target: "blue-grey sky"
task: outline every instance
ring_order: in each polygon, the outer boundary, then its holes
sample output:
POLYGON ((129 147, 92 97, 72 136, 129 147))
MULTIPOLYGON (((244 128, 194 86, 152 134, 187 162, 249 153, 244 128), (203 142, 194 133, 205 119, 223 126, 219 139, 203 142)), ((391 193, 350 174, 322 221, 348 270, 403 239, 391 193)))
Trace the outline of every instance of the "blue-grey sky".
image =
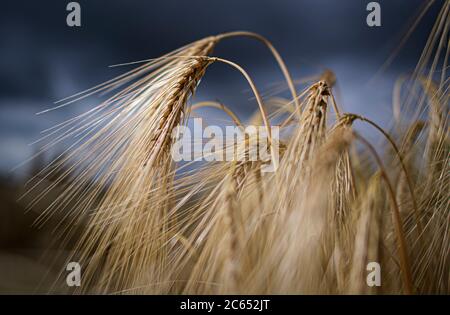
MULTIPOLYGON (((59 0, 42 0, 36 1, 8 0, 1 3, 0 14, 0 173, 7 171, 31 155, 37 148, 27 145, 39 137, 39 131, 96 104, 90 103, 76 104, 49 114, 36 116, 36 112, 52 106, 52 102, 75 93, 111 78, 125 70, 107 68, 112 64, 156 57, 194 40, 213 34, 236 30, 247 30, 259 33, 269 38, 281 53, 295 78, 301 78, 330 68, 336 73, 338 80, 338 96, 345 110, 360 113, 385 124, 391 115, 390 106, 393 84, 398 76, 413 70, 442 1, 436 2, 390 67, 375 80, 371 80, 401 39, 411 20, 428 0, 381 0, 382 27, 370 28, 366 25, 366 0, 177 0, 152 1, 132 0, 123 1, 91 0, 80 1, 82 25, 79 29, 66 26, 66 5, 71 1, 59 0)), ((282 82, 282 76, 268 51, 259 43, 243 39, 233 39, 218 46, 214 53, 237 62, 249 71, 260 89, 264 90, 273 82, 282 82)), ((246 85, 240 76, 226 67, 218 65, 211 68, 202 82, 197 99, 217 99, 231 106, 242 116, 248 116, 256 107, 246 91, 246 85)))

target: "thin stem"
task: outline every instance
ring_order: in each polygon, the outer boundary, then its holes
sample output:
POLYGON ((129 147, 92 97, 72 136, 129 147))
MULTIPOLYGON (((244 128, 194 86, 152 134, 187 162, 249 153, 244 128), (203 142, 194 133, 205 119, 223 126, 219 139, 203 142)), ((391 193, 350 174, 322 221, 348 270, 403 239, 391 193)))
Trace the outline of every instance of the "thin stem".
POLYGON ((400 253, 400 259, 401 267, 405 288, 407 294, 413 294, 413 289, 412 280, 410 263, 407 251, 405 238, 399 208, 396 200, 394 191, 382 162, 381 159, 372 145, 364 138, 354 131, 353 132, 354 137, 359 140, 367 147, 374 157, 380 169, 381 175, 384 180, 386 184, 388 193, 390 197, 391 202, 391 206, 394 224, 400 253))
POLYGON ((296 107, 300 109, 300 105, 298 101, 298 98, 295 86, 291 76, 286 65, 281 56, 276 49, 268 39, 259 34, 253 32, 243 31, 237 31, 231 32, 221 34, 215 37, 219 41, 226 38, 239 37, 249 37, 257 40, 263 43, 269 49, 276 60, 283 74, 288 85, 289 89, 291 93, 296 107))
POLYGON ((331 91, 331 87, 329 87, 331 99, 333 108, 335 112, 337 118, 339 119, 341 116, 340 111, 334 96, 332 92, 331 91))
POLYGON ((242 123, 238 117, 233 111, 223 104, 219 102, 211 101, 205 101, 203 102, 199 102, 195 104, 193 104, 190 108, 191 111, 197 110, 197 109, 205 107, 210 107, 222 110, 223 111, 233 120, 236 125, 242 128, 243 128, 243 124, 242 123))
POLYGON ((231 61, 224 59, 216 57, 204 57, 212 63, 217 61, 229 65, 239 71, 244 76, 251 88, 254 94, 260 110, 267 133, 267 136, 269 141, 272 159, 274 164, 274 168, 277 169, 278 165, 278 161, 274 151, 270 124, 263 104, 262 98, 256 87, 256 86, 251 78, 248 74, 242 67, 235 63, 231 61))
POLYGON ((419 237, 421 237, 423 232, 423 227, 419 213, 417 202, 414 191, 412 181, 401 153, 391 136, 383 129, 377 124, 371 120, 365 117, 359 115, 351 114, 352 119, 358 119, 371 125, 381 133, 388 141, 391 145, 395 152, 398 158, 400 163, 407 182, 408 189, 410 193, 417 224, 418 227, 419 237))

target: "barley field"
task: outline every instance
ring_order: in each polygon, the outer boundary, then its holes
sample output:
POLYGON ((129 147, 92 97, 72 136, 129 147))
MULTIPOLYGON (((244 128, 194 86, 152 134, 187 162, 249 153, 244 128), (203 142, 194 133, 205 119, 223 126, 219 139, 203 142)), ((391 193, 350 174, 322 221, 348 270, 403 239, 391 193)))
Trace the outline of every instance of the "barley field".
MULTIPOLYGON (((392 123, 387 127, 377 122, 378 118, 347 111, 345 103, 339 101, 335 88, 339 80, 331 68, 304 79, 294 78, 282 55, 266 36, 248 31, 233 31, 204 37, 157 58, 117 65, 131 69, 115 78, 62 100, 47 112, 60 111, 95 95, 106 95, 105 99, 82 114, 57 124, 42 134, 45 143, 30 161, 36 164, 32 176, 18 194, 6 188, 0 191, 5 197, 14 194, 35 215, 20 224, 52 231, 41 242, 46 251, 39 254, 40 263, 31 267, 36 275, 45 275, 36 292, 122 294, 450 294, 449 113, 449 79, 448 75, 450 2, 442 1, 432 30, 414 71, 398 78, 392 89, 392 123), (175 162, 171 151, 175 142, 174 131, 178 126, 190 126, 194 118, 200 118, 205 108, 228 117, 230 124, 243 131, 243 138, 231 148, 239 147, 242 156, 223 160, 175 162), (235 72, 247 83, 254 106, 250 118, 241 117, 229 105, 216 100, 193 102, 196 91, 207 80, 210 69, 219 65, 235 72), (284 80, 268 93, 258 86, 256 78, 241 65, 215 53, 216 46, 235 38, 257 42, 277 66, 284 80), (71 288, 65 286, 66 270, 59 267, 74 261, 82 266, 82 286, 71 288), (260 137, 267 143, 267 160, 245 158, 252 153, 251 140, 260 137), (70 146, 48 163, 39 163, 39 155, 72 138, 70 146), (383 142, 374 144, 362 130, 382 136, 383 142), (266 131, 262 136, 247 130, 247 126, 260 126, 266 131), (379 279, 370 272, 379 268, 379 279), (274 126, 279 127, 279 135, 272 132, 274 126), (271 163, 273 171, 263 171, 271 163)), ((215 153, 223 154, 231 147, 221 146, 215 153)))

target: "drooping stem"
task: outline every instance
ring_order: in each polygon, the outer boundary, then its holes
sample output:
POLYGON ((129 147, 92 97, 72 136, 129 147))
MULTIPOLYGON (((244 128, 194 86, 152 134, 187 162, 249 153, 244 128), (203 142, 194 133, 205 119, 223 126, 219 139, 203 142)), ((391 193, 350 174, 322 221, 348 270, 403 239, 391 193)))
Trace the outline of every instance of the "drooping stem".
POLYGON ((357 119, 369 124, 379 131, 388 141, 391 145, 395 152, 398 158, 407 182, 408 189, 410 193, 414 211, 414 215, 415 215, 418 228, 419 237, 422 237, 423 227, 422 222, 419 213, 417 201, 415 195, 411 178, 408 171, 402 155, 395 142, 389 134, 382 128, 377 124, 371 120, 365 117, 359 115, 351 114, 345 114, 345 116, 350 117, 351 120, 357 119))
POLYGON ((190 108, 191 111, 197 110, 197 109, 205 107, 210 107, 219 109, 223 111, 233 120, 236 125, 242 128, 243 128, 243 124, 242 123, 238 117, 233 111, 223 104, 219 102, 211 101, 203 101, 205 102, 200 102, 193 104, 190 108))
POLYGON ((255 39, 263 43, 269 49, 276 60, 283 74, 288 85, 290 91, 292 95, 293 101, 296 107, 296 108, 300 109, 300 105, 294 83, 286 65, 281 56, 276 49, 268 39, 259 34, 253 32, 243 31, 235 31, 221 34, 216 36, 216 39, 219 41, 226 38, 239 37, 247 37, 255 39))
POLYGON ((262 98, 253 81, 246 71, 242 67, 235 63, 231 61, 224 59, 216 57, 203 57, 212 63, 215 62, 221 62, 225 64, 229 65, 237 70, 244 76, 251 88, 254 94, 259 107, 264 124, 266 129, 267 135, 269 142, 271 154, 275 170, 278 166, 278 160, 274 150, 270 123, 268 119, 267 114, 264 107, 262 98))
POLYGON ((381 159, 372 145, 363 137, 354 131, 353 130, 353 135, 365 145, 369 150, 372 154, 376 161, 380 170, 382 178, 383 178, 386 184, 387 190, 390 197, 393 220, 400 254, 400 260, 401 268, 403 279, 405 286, 405 290, 407 294, 413 294, 413 288, 411 270, 410 263, 407 250, 404 232, 399 209, 396 199, 394 191, 382 162, 381 159))

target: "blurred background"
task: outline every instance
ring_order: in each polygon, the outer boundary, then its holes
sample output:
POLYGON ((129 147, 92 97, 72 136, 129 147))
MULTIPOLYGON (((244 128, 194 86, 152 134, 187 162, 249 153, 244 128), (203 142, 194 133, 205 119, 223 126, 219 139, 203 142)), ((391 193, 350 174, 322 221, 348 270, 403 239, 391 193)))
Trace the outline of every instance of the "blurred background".
MULTIPOLYGON (((45 272, 51 272, 39 258, 41 251, 52 237, 47 228, 40 229, 30 226, 39 210, 33 209, 25 215, 26 200, 17 200, 25 190, 24 182, 63 148, 54 147, 42 157, 15 168, 39 150, 39 145, 29 145, 41 137, 41 131, 96 106, 95 100, 84 101, 41 115, 35 114, 53 106, 55 101, 79 92, 127 71, 130 67, 109 68, 109 65, 157 57, 190 42, 206 36, 234 30, 246 30, 259 33, 268 38, 280 52, 296 80, 331 69, 337 77, 336 95, 344 110, 365 115, 385 126, 389 123, 392 114, 391 103, 394 82, 399 76, 413 71, 442 2, 436 1, 390 66, 380 72, 382 66, 396 48, 428 0, 380 0, 382 26, 369 28, 366 23, 368 0, 230 0, 210 1, 206 0, 122 1, 80 0, 82 27, 69 27, 66 23, 68 0, 46 0, 34 1, 16 0, 1 2, 0 13, 0 292, 33 292, 45 272)), ((196 100, 219 100, 234 109, 243 118, 249 117, 257 107, 240 75, 226 66, 215 65, 208 70, 196 95, 196 100)), ((283 82, 283 77, 269 52, 259 42, 243 39, 234 39, 218 44, 215 54, 239 63, 248 71, 262 91, 269 89, 273 83, 283 82)), ((42 209, 52 200, 50 196, 39 205, 42 209)))

